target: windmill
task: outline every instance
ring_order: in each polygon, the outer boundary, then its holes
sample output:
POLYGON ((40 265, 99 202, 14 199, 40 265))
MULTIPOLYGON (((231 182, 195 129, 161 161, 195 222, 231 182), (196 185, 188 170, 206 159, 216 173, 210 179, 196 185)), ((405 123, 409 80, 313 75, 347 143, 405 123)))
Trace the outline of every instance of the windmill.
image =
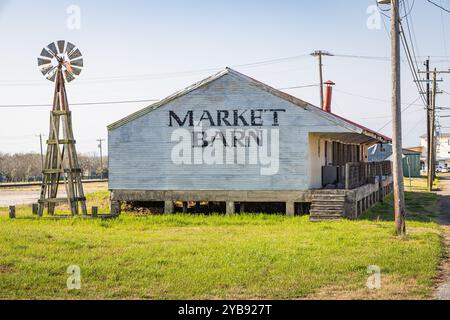
POLYGON ((75 146, 76 142, 73 134, 71 113, 68 102, 65 84, 71 82, 82 72, 83 60, 81 52, 74 44, 61 40, 50 44, 42 50, 38 62, 39 68, 45 78, 55 83, 53 106, 50 116, 50 130, 43 172, 43 179, 38 209, 38 213, 41 218, 47 205, 49 215, 54 215, 56 204, 68 202, 72 215, 78 215, 81 209, 82 215, 87 215, 86 203, 82 183, 82 175, 75 146), (67 197, 58 198, 58 188, 63 181, 67 197))

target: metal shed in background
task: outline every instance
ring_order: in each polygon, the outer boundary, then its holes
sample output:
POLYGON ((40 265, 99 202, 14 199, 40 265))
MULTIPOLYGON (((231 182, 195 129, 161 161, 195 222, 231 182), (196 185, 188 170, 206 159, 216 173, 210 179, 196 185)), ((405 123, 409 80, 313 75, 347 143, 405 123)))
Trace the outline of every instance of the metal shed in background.
POLYGON ((404 158, 403 159, 403 167, 404 175, 405 177, 409 177, 416 178, 421 176, 421 153, 413 150, 405 149, 403 151, 404 158))
MULTIPOLYGON (((403 168, 404 176, 413 178, 420 177, 421 173, 421 152, 409 149, 403 149, 403 168)), ((369 162, 382 161, 390 161, 392 156, 392 144, 377 144, 369 149, 369 162)))

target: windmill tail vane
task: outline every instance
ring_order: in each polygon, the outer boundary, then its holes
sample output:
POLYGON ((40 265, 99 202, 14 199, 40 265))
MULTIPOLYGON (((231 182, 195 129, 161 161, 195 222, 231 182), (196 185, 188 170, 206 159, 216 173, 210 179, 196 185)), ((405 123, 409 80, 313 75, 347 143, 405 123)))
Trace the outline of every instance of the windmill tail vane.
POLYGON ((74 138, 72 123, 72 116, 69 106, 65 85, 76 79, 81 73, 84 64, 82 55, 79 49, 72 43, 61 40, 52 43, 42 49, 38 62, 38 67, 46 79, 55 83, 55 91, 52 110, 50 116, 50 130, 43 172, 43 179, 38 209, 38 214, 42 217, 46 207, 49 215, 54 215, 56 206, 62 203, 68 203, 72 215, 82 214, 87 215, 86 199, 84 193, 82 182, 82 175, 76 150, 76 142, 74 138), (58 197, 60 184, 64 185, 65 196, 58 197))

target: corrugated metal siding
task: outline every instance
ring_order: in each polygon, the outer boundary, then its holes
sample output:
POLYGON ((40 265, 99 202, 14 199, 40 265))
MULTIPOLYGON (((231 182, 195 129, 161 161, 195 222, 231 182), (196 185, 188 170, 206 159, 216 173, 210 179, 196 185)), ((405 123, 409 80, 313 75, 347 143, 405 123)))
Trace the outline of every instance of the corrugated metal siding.
MULTIPOLYGON (((311 172, 309 154, 309 132, 348 132, 347 130, 327 120, 241 80, 226 74, 225 76, 199 89, 179 98, 156 110, 109 132, 109 145, 110 189, 153 190, 305 190, 310 188, 310 175, 320 175, 320 172, 311 172), (243 109, 260 109, 258 108, 287 109, 286 113, 279 113, 280 133, 280 169, 278 174, 273 176, 261 176, 259 166, 247 165, 213 165, 176 165, 172 163, 171 152, 174 145, 170 140, 174 128, 169 127, 169 111, 174 111, 181 115, 190 109, 195 112, 243 109)), ((261 127, 268 129, 273 127, 261 127)))
POLYGON ((405 177, 409 177, 411 173, 411 177, 420 177, 421 175, 421 170, 420 155, 406 155, 404 159, 403 160, 403 167, 404 175, 405 177))

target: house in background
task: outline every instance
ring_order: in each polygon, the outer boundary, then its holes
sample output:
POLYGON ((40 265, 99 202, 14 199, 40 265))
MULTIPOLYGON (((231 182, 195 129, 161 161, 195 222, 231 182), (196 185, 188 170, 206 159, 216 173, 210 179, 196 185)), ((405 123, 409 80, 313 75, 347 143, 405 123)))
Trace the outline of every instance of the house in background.
MULTIPOLYGON (((405 177, 421 177, 421 157, 422 153, 418 150, 422 148, 410 148, 406 149, 403 149, 403 171, 405 177)), ((369 162, 388 161, 392 160, 392 144, 378 144, 373 146, 369 150, 369 162)))
POLYGON ((328 85, 324 110, 273 88, 231 69, 227 68, 219 73, 189 87, 155 104, 143 109, 109 126, 109 185, 113 210, 120 210, 120 202, 158 203, 163 205, 166 213, 174 213, 174 203, 183 202, 183 212, 187 212, 189 203, 197 202, 197 208, 204 203, 222 203, 225 213, 246 212, 256 204, 281 204, 283 213, 290 215, 309 213, 312 220, 354 218, 379 201, 392 190, 391 162, 368 162, 368 150, 373 144, 390 143, 390 138, 332 113, 331 106, 332 87, 328 85))
MULTIPOLYGON (((436 138, 436 168, 441 168, 450 169, 450 133, 439 133, 436 138)), ((427 134, 421 136, 421 140, 420 144, 423 149, 422 157, 421 158, 423 162, 425 172, 428 170, 427 165, 427 161, 426 161, 428 149, 427 142, 427 134)))

